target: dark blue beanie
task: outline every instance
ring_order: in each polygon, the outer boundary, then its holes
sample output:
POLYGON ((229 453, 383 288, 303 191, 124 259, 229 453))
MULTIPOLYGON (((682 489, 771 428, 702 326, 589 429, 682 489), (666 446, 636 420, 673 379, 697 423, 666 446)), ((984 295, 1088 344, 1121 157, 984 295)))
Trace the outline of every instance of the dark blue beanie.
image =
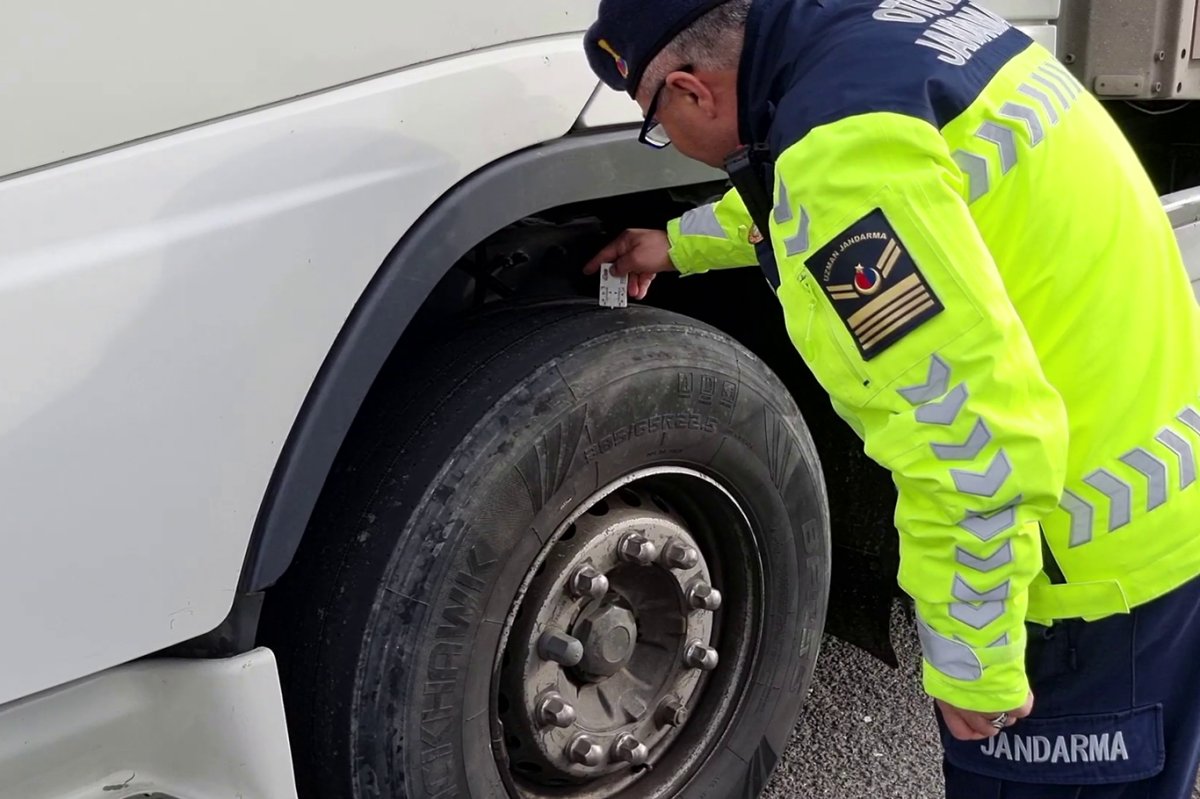
POLYGON ((592 69, 606 85, 634 96, 646 67, 675 37, 706 13, 723 4, 727 0, 601 0, 597 20, 585 35, 585 50, 592 69))

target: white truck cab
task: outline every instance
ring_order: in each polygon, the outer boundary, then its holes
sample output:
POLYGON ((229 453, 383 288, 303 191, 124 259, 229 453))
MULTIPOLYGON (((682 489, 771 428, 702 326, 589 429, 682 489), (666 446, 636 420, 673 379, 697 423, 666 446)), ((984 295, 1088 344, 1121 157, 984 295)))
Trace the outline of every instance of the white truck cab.
MULTIPOLYGON (((882 609, 890 598, 889 539, 889 481, 862 457, 843 467, 881 489, 877 504, 853 507, 821 474, 846 435, 805 395, 803 369, 779 332, 760 281, 731 274, 686 287, 672 282, 630 314, 601 313, 579 265, 617 229, 660 223, 721 190, 723 175, 633 141, 641 113, 629 99, 597 84, 580 45, 595 2, 432 3, 212 0, 206 4, 8 0, 0 18, 0 356, 6 387, 0 401, 0 798, 47 799, 367 797, 722 796, 761 789, 798 714, 823 629, 890 657, 882 609), (735 310, 723 299, 733 289, 750 298, 735 310)), ((1200 123, 1195 1, 990 0, 987 4, 1049 47, 1113 109, 1159 184, 1194 278, 1200 282, 1200 123)))

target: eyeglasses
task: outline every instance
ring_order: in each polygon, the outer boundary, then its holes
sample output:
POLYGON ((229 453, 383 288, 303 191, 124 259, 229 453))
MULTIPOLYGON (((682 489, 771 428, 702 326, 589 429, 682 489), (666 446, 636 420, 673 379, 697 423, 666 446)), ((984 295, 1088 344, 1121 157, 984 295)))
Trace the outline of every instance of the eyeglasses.
MULTIPOLYGON (((653 95, 646 114, 638 140, 640 142, 656 149, 663 149, 671 144, 671 139, 669 134, 656 117, 662 94, 667 85, 665 78, 653 95)), ((674 71, 689 72, 694 68, 690 65, 685 65, 674 71)))

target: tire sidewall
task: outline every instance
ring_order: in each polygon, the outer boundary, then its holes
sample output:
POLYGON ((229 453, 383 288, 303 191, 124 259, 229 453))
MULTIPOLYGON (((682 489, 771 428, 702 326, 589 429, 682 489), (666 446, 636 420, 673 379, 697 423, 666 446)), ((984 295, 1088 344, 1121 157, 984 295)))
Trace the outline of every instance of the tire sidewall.
POLYGON ((799 414, 782 386, 757 359, 722 336, 690 326, 655 324, 593 338, 539 367, 494 405, 463 439, 408 518, 388 518, 403 511, 377 502, 380 529, 403 529, 369 615, 356 673, 351 748, 359 796, 508 797, 491 749, 494 735, 490 698, 502 631, 527 571, 565 514, 598 491, 634 470, 659 465, 687 465, 711 476, 736 498, 750 517, 761 556, 763 604, 755 666, 725 736, 681 794, 692 799, 706 799, 761 790, 799 713, 815 661, 827 601, 829 564, 828 513, 816 454, 799 414))

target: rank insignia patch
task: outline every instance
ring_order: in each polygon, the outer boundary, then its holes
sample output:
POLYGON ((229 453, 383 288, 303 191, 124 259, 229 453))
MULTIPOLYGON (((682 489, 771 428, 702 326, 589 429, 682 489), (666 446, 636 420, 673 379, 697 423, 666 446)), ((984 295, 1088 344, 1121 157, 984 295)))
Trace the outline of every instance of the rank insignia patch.
POLYGON ((881 210, 876 209, 852 225, 807 260, 806 265, 830 300, 865 360, 870 360, 943 310, 943 306, 881 210))

